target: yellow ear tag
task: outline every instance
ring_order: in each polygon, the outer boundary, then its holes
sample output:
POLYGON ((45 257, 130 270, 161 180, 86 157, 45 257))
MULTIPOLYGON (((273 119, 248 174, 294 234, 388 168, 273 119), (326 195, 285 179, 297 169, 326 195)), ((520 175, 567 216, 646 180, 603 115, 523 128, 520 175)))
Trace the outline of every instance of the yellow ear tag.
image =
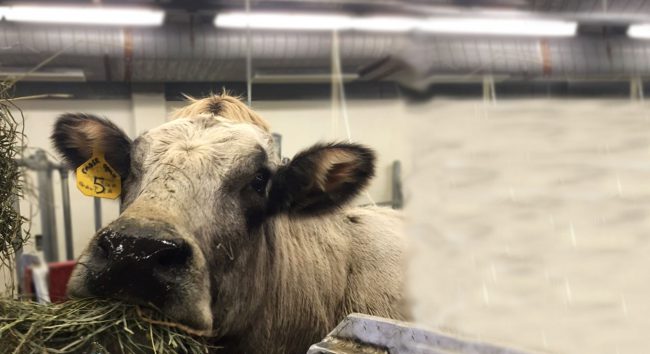
POLYGON ((121 193, 121 178, 117 172, 109 165, 105 159, 103 151, 94 151, 90 159, 76 169, 77 188, 85 195, 88 196, 112 199, 117 198, 121 193))

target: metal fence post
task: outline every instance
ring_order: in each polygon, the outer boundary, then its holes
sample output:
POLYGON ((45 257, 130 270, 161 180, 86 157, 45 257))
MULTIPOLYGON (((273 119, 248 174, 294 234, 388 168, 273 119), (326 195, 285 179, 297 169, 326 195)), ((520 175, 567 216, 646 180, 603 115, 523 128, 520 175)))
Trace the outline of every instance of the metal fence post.
POLYGON ((70 198, 69 188, 68 181, 69 181, 68 170, 64 168, 58 168, 61 179, 61 188, 62 196, 64 227, 64 231, 66 255, 66 259, 70 260, 74 259, 74 253, 72 231, 71 211, 70 198))
POLYGON ((101 199, 97 197, 94 197, 94 213, 95 231, 98 231, 102 226, 101 204, 101 199))
POLYGON ((54 202, 54 196, 52 182, 52 170, 44 150, 37 150, 33 157, 34 166, 38 177, 39 204, 41 225, 41 233, 43 236, 43 249, 46 261, 51 262, 59 261, 58 250, 57 233, 54 202))
POLYGON ((393 162, 392 171, 392 209, 399 209, 403 208, 403 197, 401 175, 401 161, 397 160, 393 162))

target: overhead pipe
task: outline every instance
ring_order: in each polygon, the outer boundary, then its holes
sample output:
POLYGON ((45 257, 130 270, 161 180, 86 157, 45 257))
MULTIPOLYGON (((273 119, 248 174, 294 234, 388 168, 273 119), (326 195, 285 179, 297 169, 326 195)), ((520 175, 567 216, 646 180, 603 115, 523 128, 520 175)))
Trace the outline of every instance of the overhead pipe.
MULTIPOLYGON (((366 72, 360 79, 369 77, 422 84, 434 80, 438 75, 471 76, 481 77, 487 75, 521 78, 636 77, 650 77, 650 41, 629 39, 624 34, 604 36, 580 36, 572 38, 523 38, 435 35, 420 33, 398 34, 353 32, 340 32, 340 50, 343 68, 347 70, 364 68, 388 57, 401 64, 385 77, 366 72)), ((186 25, 172 24, 159 28, 135 28, 127 30, 116 28, 82 28, 70 26, 51 26, 9 23, 0 23, 0 54, 6 67, 33 67, 56 52, 63 51, 47 68, 82 68, 88 81, 179 82, 201 82, 242 81, 246 80, 247 30, 220 30, 208 24, 191 27, 186 25)), ((328 69, 330 61, 332 37, 328 32, 257 31, 250 30, 250 54, 255 60, 252 75, 269 69, 291 71, 298 73, 328 69)), ((380 64, 374 70, 384 70, 380 64)))

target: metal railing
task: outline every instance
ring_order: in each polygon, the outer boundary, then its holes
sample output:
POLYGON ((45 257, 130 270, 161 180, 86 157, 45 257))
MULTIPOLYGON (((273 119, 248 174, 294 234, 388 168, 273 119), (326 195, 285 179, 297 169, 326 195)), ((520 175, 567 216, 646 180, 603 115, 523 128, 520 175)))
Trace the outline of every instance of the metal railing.
MULTIPOLYGON (((69 182, 69 169, 64 165, 50 161, 44 150, 39 149, 26 158, 15 160, 19 166, 36 173, 37 177, 37 187, 38 205, 41 225, 42 245, 44 255, 46 262, 55 262, 60 260, 58 249, 58 238, 53 179, 53 172, 57 170, 60 176, 61 199, 63 214, 63 220, 65 244, 65 260, 74 260, 73 236, 69 182)), ((102 223, 101 216, 101 203, 98 197, 94 200, 94 212, 95 230, 99 229, 102 223)))

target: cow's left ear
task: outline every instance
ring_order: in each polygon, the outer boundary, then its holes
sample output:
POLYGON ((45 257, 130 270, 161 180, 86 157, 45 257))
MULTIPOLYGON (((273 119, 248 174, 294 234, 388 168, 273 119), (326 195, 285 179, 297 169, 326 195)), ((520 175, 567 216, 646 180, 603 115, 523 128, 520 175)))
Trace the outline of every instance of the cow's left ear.
POLYGON ((93 115, 81 113, 67 113, 60 116, 56 122, 51 136, 51 140, 55 148, 68 164, 70 168, 75 169, 87 161, 93 153, 93 149, 98 149, 103 152, 107 161, 120 175, 124 180, 128 174, 130 163, 130 151, 131 141, 125 133, 113 123, 108 120, 93 115))
POLYGON ((269 194, 269 210, 271 214, 279 212, 287 212, 307 214, 314 214, 329 211, 343 205, 349 201, 365 188, 374 174, 375 153, 370 149, 359 144, 339 143, 333 144, 322 144, 316 145, 298 154, 289 164, 282 166, 272 178, 269 194))

